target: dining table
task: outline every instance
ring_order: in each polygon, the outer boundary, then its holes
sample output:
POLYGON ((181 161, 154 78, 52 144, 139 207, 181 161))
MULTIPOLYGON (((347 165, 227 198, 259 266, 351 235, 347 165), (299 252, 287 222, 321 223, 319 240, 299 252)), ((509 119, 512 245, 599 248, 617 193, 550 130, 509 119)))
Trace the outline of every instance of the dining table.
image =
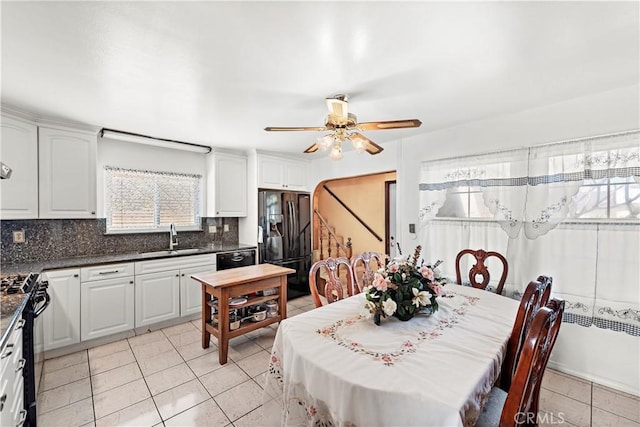
POLYGON ((391 316, 383 318, 378 327, 363 308, 367 299, 363 293, 296 315, 281 322, 276 333, 264 386, 263 421, 265 425, 294 426, 474 426, 491 389, 498 377, 518 307, 518 301, 490 292, 470 287, 448 284, 443 295, 437 298, 439 309, 431 314, 419 314, 405 322, 391 316))

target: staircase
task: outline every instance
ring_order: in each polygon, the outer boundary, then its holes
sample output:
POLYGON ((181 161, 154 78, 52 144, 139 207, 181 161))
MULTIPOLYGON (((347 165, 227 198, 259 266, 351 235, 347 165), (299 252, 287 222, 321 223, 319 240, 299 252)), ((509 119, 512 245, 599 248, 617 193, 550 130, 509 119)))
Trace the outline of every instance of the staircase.
POLYGON ((343 236, 336 234, 335 227, 329 225, 326 219, 316 210, 313 210, 319 220, 319 247, 313 251, 313 262, 331 257, 335 258, 340 257, 345 257, 350 260, 352 256, 352 247, 351 238, 348 236, 346 244, 343 236))

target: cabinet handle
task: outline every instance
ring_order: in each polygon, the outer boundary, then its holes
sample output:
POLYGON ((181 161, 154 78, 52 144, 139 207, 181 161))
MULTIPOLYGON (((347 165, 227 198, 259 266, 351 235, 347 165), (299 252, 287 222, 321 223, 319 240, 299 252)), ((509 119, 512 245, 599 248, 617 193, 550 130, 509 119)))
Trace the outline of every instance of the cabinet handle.
POLYGON ((184 277, 185 276, 184 272, 182 275, 181 273, 181 277, 184 277))
POLYGON ((97 274, 101 275, 105 275, 114 274, 119 272, 119 270, 115 270, 111 271, 102 271, 97 274))
POLYGON ((13 349, 14 345, 13 343, 9 343, 6 347, 7 352, 2 355, 1 358, 2 359, 3 359, 9 356, 13 353, 13 349))
POLYGON ((95 215, 97 213, 95 211, 91 211, 91 215, 95 215))
POLYGON ((177 273, 175 277, 180 277, 179 273, 178 275, 177 273))
POLYGON ((26 319, 20 319, 16 325, 16 329, 20 329, 24 327, 26 321, 24 320, 26 319))
POLYGON ((134 281, 129 281, 129 284, 134 284, 134 281))
POLYGON ((22 409, 19 413, 20 414, 20 418, 17 424, 16 423, 16 427, 20 427, 25 423, 27 415, 27 411, 26 409, 22 409))
POLYGON ((0 398, 0 413, 3 410, 5 402, 6 402, 7 398, 7 394, 5 392, 0 398))
POLYGON ((24 368, 26 361, 26 359, 22 358, 18 361, 18 365, 16 369, 15 370, 16 373, 20 371, 24 368))
POLYGON ((74 274, 73 276, 74 278, 78 278, 80 276, 78 274, 74 274))

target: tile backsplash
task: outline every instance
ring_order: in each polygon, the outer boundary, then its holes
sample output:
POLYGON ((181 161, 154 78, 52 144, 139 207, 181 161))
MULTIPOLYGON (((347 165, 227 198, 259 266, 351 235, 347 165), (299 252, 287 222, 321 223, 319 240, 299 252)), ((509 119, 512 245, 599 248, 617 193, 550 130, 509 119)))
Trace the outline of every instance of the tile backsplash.
MULTIPOLYGON (((105 235, 106 219, 79 219, 51 220, 0 220, 0 229, 1 251, 0 262, 4 264, 47 261, 78 257, 161 250, 169 248, 169 232, 105 235), (13 243, 13 233, 12 232, 24 230, 25 243, 13 243)), ((178 231, 179 249, 205 246, 211 244, 238 244, 238 218, 214 218, 208 217, 202 219, 203 231, 178 231), (212 233, 208 231, 212 224, 222 231, 225 224, 229 226, 229 231, 212 233)))

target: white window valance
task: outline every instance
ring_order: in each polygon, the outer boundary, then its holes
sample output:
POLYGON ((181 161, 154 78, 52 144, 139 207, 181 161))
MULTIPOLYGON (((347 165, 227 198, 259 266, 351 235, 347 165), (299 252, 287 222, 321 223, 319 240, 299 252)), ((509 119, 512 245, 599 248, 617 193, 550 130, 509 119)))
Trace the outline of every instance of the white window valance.
POLYGON ((481 155, 423 162, 421 167, 420 196, 420 220, 425 221, 434 218, 445 202, 448 190, 467 186, 480 187, 484 203, 495 220, 510 238, 516 238, 522 229, 526 238, 534 239, 554 228, 576 209, 576 195, 586 181, 607 178, 631 178, 640 183, 640 131, 636 130, 614 134, 481 155))

